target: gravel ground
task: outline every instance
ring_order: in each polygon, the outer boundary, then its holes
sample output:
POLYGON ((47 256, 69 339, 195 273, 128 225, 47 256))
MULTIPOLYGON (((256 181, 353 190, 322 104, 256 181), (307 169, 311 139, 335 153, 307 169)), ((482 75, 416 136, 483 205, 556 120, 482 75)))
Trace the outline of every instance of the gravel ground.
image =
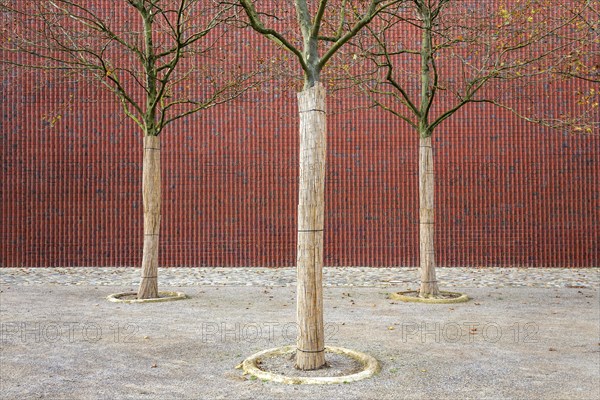
MULTIPOLYGON (((357 269, 336 270, 340 284, 325 289, 326 344, 368 353, 379 360, 383 369, 377 376, 360 382, 329 386, 288 385, 259 381, 234 368, 246 357, 262 350, 295 342, 295 288, 282 284, 276 274, 289 274, 288 270, 237 271, 241 274, 267 275, 249 286, 242 280, 235 284, 213 283, 173 286, 161 279, 162 289, 184 291, 191 297, 187 300, 163 303, 131 304, 110 303, 104 299, 108 294, 136 289, 118 280, 89 283, 79 282, 80 269, 72 270, 73 280, 44 284, 43 279, 58 281, 70 272, 47 270, 0 270, 0 390, 2 399, 45 398, 60 399, 174 399, 314 399, 600 399, 600 314, 598 270, 547 270, 547 282, 561 282, 559 287, 550 287, 526 273, 489 269, 473 272, 477 284, 454 286, 474 298, 469 303, 431 305, 388 301, 387 292, 406 289, 406 282, 390 283, 410 269, 379 273, 378 285, 366 286, 356 278, 357 269), (526 287, 502 287, 496 276, 520 274, 526 287), (352 280, 356 286, 343 285, 352 280)), ((89 268, 91 278, 103 275, 89 268)), ((233 280, 236 270, 227 270, 233 280)))
POLYGON ((295 361, 295 354, 289 354, 279 355, 262 358, 258 366, 259 369, 276 374, 283 375, 290 377, 330 377, 345 376, 357 373, 364 369, 359 361, 347 356, 333 353, 328 353, 326 359, 327 363, 326 366, 320 369, 311 371, 302 371, 294 367, 295 361))
MULTIPOLYGON (((436 272, 442 288, 447 287, 532 287, 555 288, 574 286, 600 287, 600 268, 581 269, 549 268, 438 268, 436 272)), ((296 272, 294 268, 159 268, 159 283, 168 286, 296 286, 296 272)), ((85 268, 0 268, 0 284, 8 285, 12 284, 29 285, 53 283, 63 285, 137 285, 139 281, 139 269, 120 267, 89 267, 85 268)), ((324 272, 324 285, 336 287, 398 287, 402 289, 418 287, 419 271, 415 268, 325 267, 324 272)))

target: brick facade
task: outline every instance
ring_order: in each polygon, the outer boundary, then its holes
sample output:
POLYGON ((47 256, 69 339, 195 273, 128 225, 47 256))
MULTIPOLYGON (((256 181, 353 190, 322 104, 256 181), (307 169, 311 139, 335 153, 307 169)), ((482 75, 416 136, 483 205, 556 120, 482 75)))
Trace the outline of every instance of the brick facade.
MULTIPOLYGON (((0 267, 107 266, 138 266, 141 259, 142 221, 141 196, 141 134, 123 115, 118 103, 108 94, 96 95, 93 87, 81 85, 38 85, 44 74, 17 72, 3 77, 0 128, 2 171, 0 202, 0 267), (74 94, 74 102, 68 103, 69 94, 74 94)), ((579 136, 547 130, 527 123, 490 106, 470 105, 439 127, 433 138, 436 157, 436 246, 439 266, 471 266, 598 267, 600 263, 600 135, 579 136)), ((295 224, 297 193, 298 149, 296 104, 294 91, 264 89, 174 124, 163 133, 163 212, 160 254, 161 266, 287 266, 295 264, 295 224)), ((337 94, 330 102, 326 206, 325 263, 330 266, 415 266, 418 256, 417 137, 405 124, 380 110, 339 111, 362 102, 362 98, 337 94)), ((558 96, 545 99, 549 108, 560 101, 558 96)))

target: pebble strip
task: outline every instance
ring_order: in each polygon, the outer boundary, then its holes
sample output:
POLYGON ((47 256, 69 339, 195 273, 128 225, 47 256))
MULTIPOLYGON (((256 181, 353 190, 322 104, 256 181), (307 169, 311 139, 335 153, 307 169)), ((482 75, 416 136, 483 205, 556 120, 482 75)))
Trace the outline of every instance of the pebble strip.
MULTIPOLYGON (((461 268, 440 268, 436 269, 440 288, 496 287, 579 288, 600 288, 600 268, 577 269, 555 268, 461 268)), ((294 286, 296 282, 296 271, 294 267, 276 268, 174 268, 159 268, 159 285, 175 287, 203 286, 294 286)), ((78 267, 58 268, 0 268, 0 285, 28 285, 55 284, 59 285, 126 286, 136 287, 139 283, 139 269, 126 267, 78 267)), ((419 273, 417 268, 327 267, 324 270, 323 282, 325 286, 340 287, 396 287, 409 290, 418 288, 419 273)))

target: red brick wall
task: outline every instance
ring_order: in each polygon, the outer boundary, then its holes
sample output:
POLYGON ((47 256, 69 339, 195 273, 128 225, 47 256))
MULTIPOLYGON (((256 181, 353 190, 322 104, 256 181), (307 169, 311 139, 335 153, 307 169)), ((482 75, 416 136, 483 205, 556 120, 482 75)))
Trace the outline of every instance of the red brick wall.
MULTIPOLYGON (((437 247, 440 266, 512 265, 587 267, 599 265, 600 188, 600 138, 596 136, 575 136, 543 131, 489 108, 473 106, 442 126, 435 138, 437 185, 437 247)), ((78 104, 53 128, 44 125, 43 116, 49 105, 40 98, 27 102, 14 91, 1 106, 2 123, 1 266, 134 266, 140 261, 142 225, 140 184, 141 138, 136 129, 121 116, 119 108, 109 102, 78 104)), ((294 94, 278 101, 241 101, 203 113, 171 127, 163 136, 164 193, 161 256, 162 266, 275 266, 294 265, 297 144, 294 94)), ((374 111, 330 116, 326 218, 326 265, 404 266, 417 264, 417 218, 416 139, 414 133, 382 112, 374 111)))
MULTIPOLYGON (((103 266, 136 266, 140 263, 142 231, 141 189, 141 136, 109 94, 95 95, 97 89, 83 85, 44 84, 45 75, 16 72, 2 77, 3 100, 0 104, 0 150, 2 161, 0 204, 0 267, 103 266), (48 122, 57 112, 63 116, 54 126, 48 122), (75 103, 64 105, 70 94, 74 95, 75 103)), ((600 266, 600 135, 576 136, 547 130, 525 123, 491 106, 470 105, 439 127, 434 136, 436 181, 436 245, 439 266, 477 266, 594 267, 600 266)), ((163 216, 160 254, 162 266, 287 266, 295 264, 295 228, 298 164, 298 144, 295 94, 290 91, 274 92, 267 89, 253 92, 232 103, 196 115, 167 128, 163 135, 163 216)), ((418 256, 416 134, 393 116, 377 110, 338 112, 363 101, 355 96, 341 102, 342 93, 330 100, 328 163, 326 187, 326 266, 415 266, 418 256)), ((553 108, 560 100, 558 96, 539 98, 553 108)))

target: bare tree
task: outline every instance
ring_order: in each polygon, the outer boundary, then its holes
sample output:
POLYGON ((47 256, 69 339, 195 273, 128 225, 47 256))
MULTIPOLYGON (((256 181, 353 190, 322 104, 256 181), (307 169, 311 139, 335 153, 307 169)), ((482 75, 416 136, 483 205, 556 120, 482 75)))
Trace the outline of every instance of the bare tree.
POLYGON ((252 74, 214 74, 199 63, 200 57, 222 56, 226 53, 218 47, 225 46, 223 24, 231 7, 223 6, 217 2, 194 0, 98 0, 94 1, 72 0, 5 0, 0 5, 4 20, 8 27, 4 33, 3 49, 13 55, 2 61, 16 66, 49 70, 93 79, 114 94, 122 106, 123 112, 137 124, 144 136, 142 186, 144 214, 144 239, 140 286, 137 295, 139 299, 158 298, 158 252, 161 216, 161 169, 160 164, 161 134, 171 122, 230 100, 252 86, 252 74), (203 84, 199 91, 193 85, 203 84))
POLYGON ((590 49, 598 45, 598 26, 590 28, 590 15, 594 14, 589 1, 552 2, 540 0, 477 2, 450 0, 412 0, 384 11, 368 28, 369 32, 356 40, 351 59, 357 59, 355 68, 346 68, 349 77, 365 92, 370 94, 371 104, 390 112, 413 128, 419 137, 419 189, 420 285, 419 296, 425 298, 441 297, 435 271, 436 263, 434 241, 434 157, 432 136, 439 126, 466 105, 473 103, 488 103, 505 109, 526 120, 554 128, 591 133, 598 129, 597 103, 590 102, 573 115, 553 116, 540 107, 540 102, 514 89, 518 86, 539 87, 541 83, 565 74, 561 67, 567 67, 568 54, 583 48, 577 61, 590 67, 573 74, 583 78, 594 72, 590 49), (371 62, 363 65, 365 58, 371 62))
POLYGON ((299 333, 297 342, 296 367, 303 370, 317 369, 325 365, 322 284, 324 213, 324 195, 326 140, 326 90, 321 81, 321 73, 334 54, 347 43, 379 13, 400 0, 378 0, 360 1, 344 0, 332 1, 322 0, 314 2, 303 0, 272 2, 262 10, 257 9, 258 1, 248 0, 234 1, 241 6, 247 18, 246 23, 253 29, 292 54, 302 69, 304 78, 304 90, 298 94, 300 125, 300 171, 297 236, 297 318, 299 333))

